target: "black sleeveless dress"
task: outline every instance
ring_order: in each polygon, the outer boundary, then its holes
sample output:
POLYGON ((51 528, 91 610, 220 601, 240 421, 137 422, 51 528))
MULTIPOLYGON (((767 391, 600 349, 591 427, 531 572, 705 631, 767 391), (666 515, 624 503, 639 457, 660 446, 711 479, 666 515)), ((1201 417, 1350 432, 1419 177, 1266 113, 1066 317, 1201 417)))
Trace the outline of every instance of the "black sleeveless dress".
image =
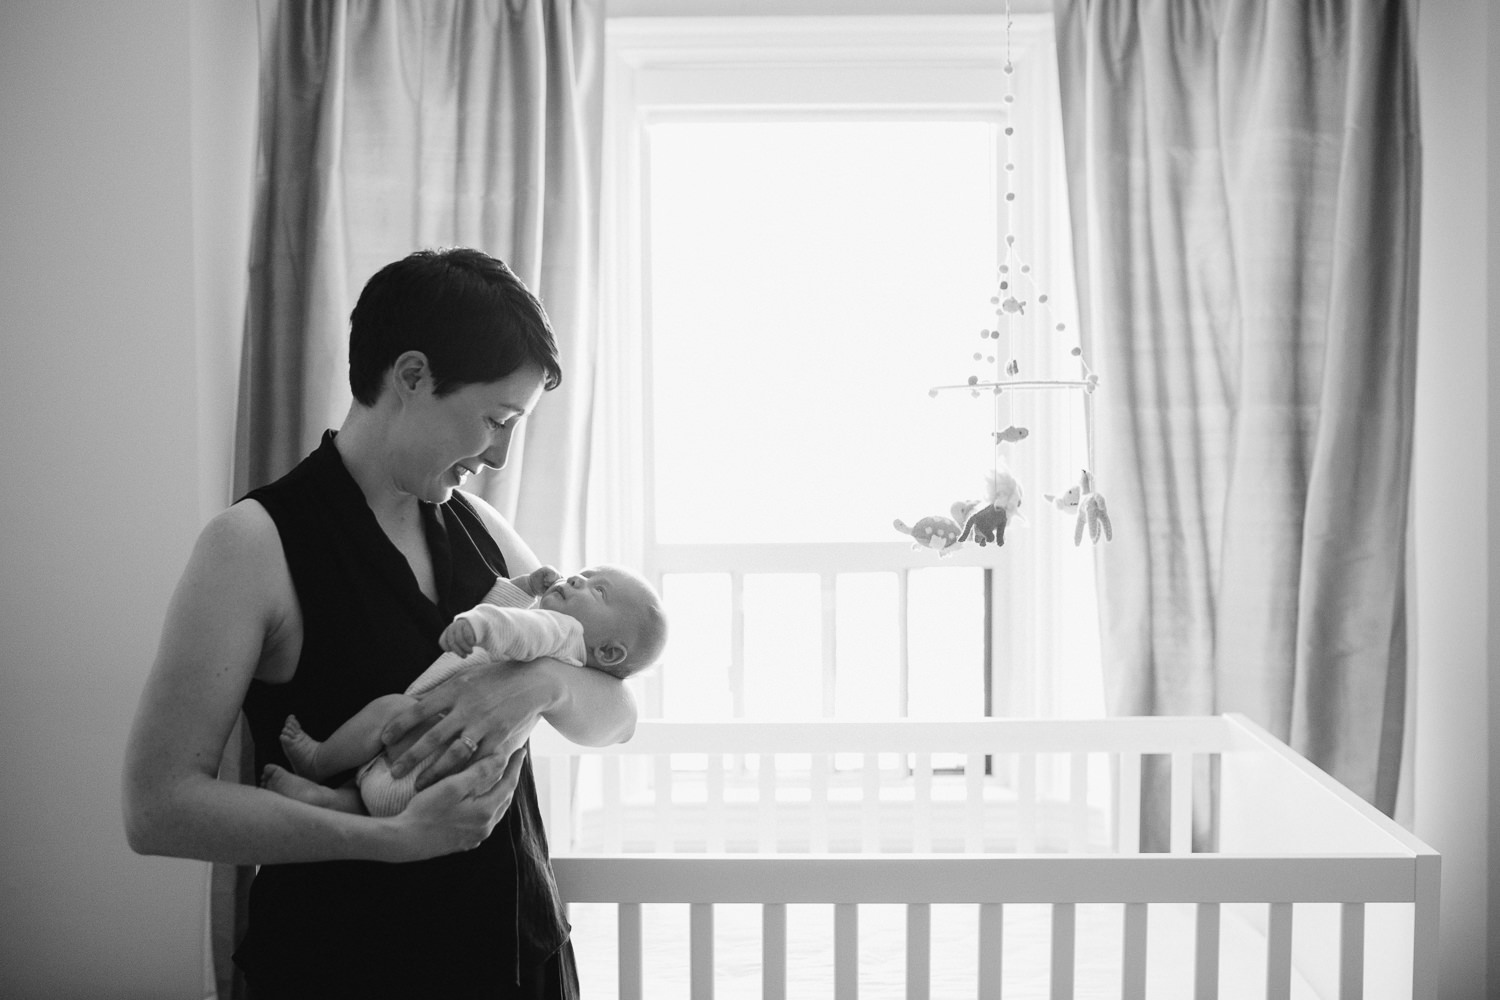
MULTIPOLYGON (((446 998, 577 997, 577 986, 566 922, 551 871, 529 757, 508 812, 484 843, 470 851, 405 864, 353 861, 260 866, 250 890, 248 929, 235 955, 255 997, 442 997, 446 998)), ((283 685, 253 681, 243 704, 255 748, 257 775, 268 762, 288 766, 277 738, 287 714, 295 714, 306 731, 320 740, 376 696, 403 691, 439 653, 438 636, 454 615, 475 605, 505 568, 504 558, 475 511, 458 495, 443 505, 421 504, 439 600, 436 606, 423 595, 403 554, 387 539, 327 433, 318 449, 286 476, 247 495, 266 508, 277 527, 303 618, 302 648, 294 677, 283 685)))

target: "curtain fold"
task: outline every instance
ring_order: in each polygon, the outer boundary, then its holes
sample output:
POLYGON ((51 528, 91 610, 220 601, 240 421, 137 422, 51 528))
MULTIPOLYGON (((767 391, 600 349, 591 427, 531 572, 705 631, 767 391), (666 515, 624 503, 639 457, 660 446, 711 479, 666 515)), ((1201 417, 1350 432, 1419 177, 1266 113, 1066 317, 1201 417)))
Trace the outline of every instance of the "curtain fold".
MULTIPOLYGON (((378 268, 420 247, 473 246, 504 260, 541 299, 557 336, 565 376, 513 442, 507 469, 481 477, 476 488, 510 518, 543 560, 567 567, 581 564, 597 335, 597 236, 602 138, 603 0, 261 0, 261 125, 236 447, 235 496, 282 475, 313 448, 324 428, 340 424, 351 399, 347 381, 347 318, 364 283, 378 268)), ((221 996, 229 996, 232 897, 245 879, 216 871, 213 908, 221 996)))
POLYGON ((1394 809, 1405 694, 1404 573, 1413 417, 1420 150, 1411 30, 1404 0, 1142 0, 1136 3, 1057 0, 1058 48, 1074 244, 1085 346, 1099 370, 1097 468, 1116 528, 1115 542, 1098 550, 1101 620, 1110 710, 1117 714, 1246 713, 1388 814, 1394 809))

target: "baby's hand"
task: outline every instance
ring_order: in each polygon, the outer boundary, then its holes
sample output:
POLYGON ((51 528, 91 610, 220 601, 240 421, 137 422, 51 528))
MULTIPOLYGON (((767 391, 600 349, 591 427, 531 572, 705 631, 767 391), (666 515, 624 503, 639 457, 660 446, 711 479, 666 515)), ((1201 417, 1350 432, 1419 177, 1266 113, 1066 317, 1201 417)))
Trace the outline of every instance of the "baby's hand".
POLYGON ((442 649, 460 656, 466 656, 473 650, 476 639, 472 626, 466 621, 460 618, 453 621, 442 634, 439 641, 442 649))
POLYGON ((547 565, 542 565, 524 578, 525 582, 518 585, 533 597, 539 596, 561 578, 560 572, 554 567, 547 565))

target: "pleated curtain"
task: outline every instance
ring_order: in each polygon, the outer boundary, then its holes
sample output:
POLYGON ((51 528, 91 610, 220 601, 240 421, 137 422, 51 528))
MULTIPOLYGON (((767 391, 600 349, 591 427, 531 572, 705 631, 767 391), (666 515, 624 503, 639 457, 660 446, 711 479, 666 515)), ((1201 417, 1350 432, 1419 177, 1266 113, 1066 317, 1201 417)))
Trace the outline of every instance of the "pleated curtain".
POLYGON ((1406 687, 1405 569, 1413 427, 1420 149, 1412 32, 1405 0, 1057 0, 1056 17, 1069 195, 1083 333, 1102 380, 1097 397, 1097 474, 1115 525, 1115 541, 1097 551, 1108 708, 1117 715, 1243 712, 1387 813, 1395 807, 1406 687))

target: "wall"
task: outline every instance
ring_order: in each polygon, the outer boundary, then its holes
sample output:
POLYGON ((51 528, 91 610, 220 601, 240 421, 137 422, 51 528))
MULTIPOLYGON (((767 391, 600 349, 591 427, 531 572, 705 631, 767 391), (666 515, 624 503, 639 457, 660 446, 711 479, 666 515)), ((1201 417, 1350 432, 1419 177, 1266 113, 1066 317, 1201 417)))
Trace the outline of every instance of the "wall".
POLYGON ((1500 598, 1492 531, 1500 490, 1488 488, 1500 475, 1500 410, 1487 403, 1491 386, 1500 384, 1500 353, 1491 288, 1500 289, 1500 256, 1494 249, 1500 230, 1493 193, 1500 162, 1494 151, 1500 107, 1488 69, 1494 62, 1496 28, 1487 0, 1428 0, 1416 4, 1424 152, 1423 237, 1414 500, 1415 536, 1415 679, 1414 830, 1443 854, 1442 997, 1455 999, 1493 996, 1500 979, 1492 973, 1486 993, 1486 945, 1500 930, 1490 880, 1500 869, 1491 859, 1498 841, 1492 775, 1500 775, 1493 734, 1500 732, 1496 685, 1490 683, 1491 641, 1489 622, 1500 598))
POLYGON ((201 997, 204 865, 136 857, 125 844, 120 813, 120 756, 168 599, 219 476, 202 463, 219 446, 200 441, 200 427, 233 396, 225 353, 200 351, 198 317, 219 317, 232 299, 235 280, 201 275, 194 265, 226 266, 219 257, 197 255, 206 234, 242 231, 249 195, 229 196, 235 174, 219 175, 202 191, 224 199, 200 231, 194 221, 194 163, 207 164, 253 120, 243 109, 254 96, 255 8, 249 0, 134 0, 128 5, 69 0, 9 0, 0 6, 0 293, 0 344, 11 371, 0 407, 0 757, 10 762, 0 777, 4 835, 0 842, 0 997, 201 997), (211 87, 193 52, 215 35, 250 58, 218 66, 240 80, 211 87), (224 103, 213 115, 193 101, 199 97, 224 103), (217 138, 199 134, 212 121, 217 138))

